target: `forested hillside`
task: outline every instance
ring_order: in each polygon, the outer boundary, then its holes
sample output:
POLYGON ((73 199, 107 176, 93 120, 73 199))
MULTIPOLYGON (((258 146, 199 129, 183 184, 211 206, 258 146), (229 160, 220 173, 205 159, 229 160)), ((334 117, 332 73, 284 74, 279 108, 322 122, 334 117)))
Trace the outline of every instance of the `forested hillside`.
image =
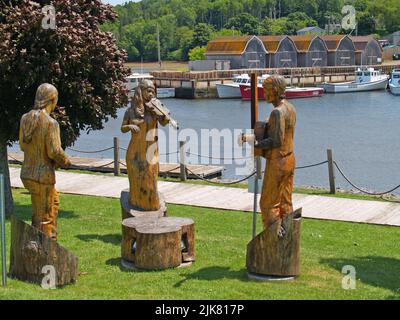
MULTIPOLYGON (((119 21, 111 25, 104 26, 105 30, 113 32, 118 39, 120 47, 128 51, 129 59, 138 61, 142 59, 148 61, 157 59, 157 25, 159 29, 162 60, 189 60, 189 53, 191 59, 200 59, 204 51, 204 47, 210 39, 223 35, 230 35, 251 34, 260 35, 295 34, 297 30, 309 26, 319 26, 324 29, 327 23, 341 23, 343 16, 341 12, 345 4, 353 5, 356 9, 358 26, 357 31, 359 35, 375 34, 384 35, 400 30, 400 0, 271 0, 145 0, 138 2, 132 2, 114 7, 119 15, 119 21)), ((341 30, 343 34, 351 31, 341 30)))

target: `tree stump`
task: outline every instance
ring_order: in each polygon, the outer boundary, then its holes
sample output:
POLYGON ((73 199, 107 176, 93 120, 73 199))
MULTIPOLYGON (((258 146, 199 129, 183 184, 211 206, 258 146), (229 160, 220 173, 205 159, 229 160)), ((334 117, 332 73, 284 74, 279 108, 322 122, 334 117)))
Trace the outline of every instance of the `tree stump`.
POLYGON ((78 259, 55 241, 37 229, 12 216, 11 221, 12 226, 11 243, 10 276, 17 279, 33 283, 41 284, 46 275, 43 271, 43 267, 48 266, 54 267, 55 273, 55 286, 61 286, 76 282, 78 274, 78 259))
POLYGON ((156 211, 145 211, 139 208, 137 208, 131 205, 129 201, 129 190, 125 190, 121 192, 120 203, 121 203, 122 215, 122 220, 123 220, 134 217, 140 217, 144 216, 156 218, 163 217, 167 215, 167 209, 165 201, 162 195, 160 194, 159 193, 160 203, 160 209, 156 211))
POLYGON ((151 216, 142 216, 133 218, 125 219, 122 223, 122 244, 121 251, 123 261, 132 263, 137 269, 152 270, 159 270, 178 267, 185 262, 191 262, 195 260, 194 230, 194 220, 183 218, 167 217, 155 218, 151 216))
POLYGON ((250 274, 264 275, 280 277, 294 277, 300 275, 300 240, 301 226, 302 208, 283 218, 282 224, 286 232, 283 238, 278 238, 278 230, 279 224, 275 222, 269 229, 265 230, 249 243, 247 247, 247 269, 250 274))

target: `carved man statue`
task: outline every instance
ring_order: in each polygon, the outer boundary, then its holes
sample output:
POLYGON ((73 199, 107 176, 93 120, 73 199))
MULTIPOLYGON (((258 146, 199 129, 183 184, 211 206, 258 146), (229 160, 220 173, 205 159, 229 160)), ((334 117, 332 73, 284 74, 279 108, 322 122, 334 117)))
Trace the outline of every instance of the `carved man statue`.
POLYGON ((20 125, 20 145, 21 149, 24 153, 24 161, 21 172, 21 178, 26 189, 31 193, 33 215, 32 216, 32 225, 55 240, 57 240, 57 219, 59 204, 59 195, 55 188, 55 169, 59 167, 69 167, 70 161, 62 149, 61 145, 59 125, 50 115, 54 110, 58 101, 58 91, 52 84, 42 84, 37 90, 34 107, 32 111, 23 115, 20 125))
MULTIPOLYGON (((296 122, 296 112, 294 106, 284 99, 284 94, 286 87, 285 79, 281 76, 273 75, 265 80, 264 84, 265 98, 268 103, 272 103, 274 107, 269 119, 267 127, 267 138, 263 140, 255 141, 255 148, 261 149, 263 155, 267 161, 260 203, 264 227, 267 229, 274 223, 281 223, 284 216, 293 212, 292 198, 293 184, 295 166, 294 143, 294 134, 296 122)), ((280 237, 286 234, 282 224, 277 228, 280 237)))
POLYGON ((126 161, 130 187, 129 196, 129 201, 131 205, 137 209, 145 211, 156 211, 160 209, 160 199, 157 186, 157 182, 159 170, 159 157, 157 137, 158 123, 165 126, 169 123, 176 124, 174 120, 170 117, 168 109, 163 106, 160 101, 156 99, 156 90, 152 80, 143 80, 136 89, 131 103, 131 107, 126 111, 121 128, 122 133, 131 132, 132 136, 126 155, 126 161))

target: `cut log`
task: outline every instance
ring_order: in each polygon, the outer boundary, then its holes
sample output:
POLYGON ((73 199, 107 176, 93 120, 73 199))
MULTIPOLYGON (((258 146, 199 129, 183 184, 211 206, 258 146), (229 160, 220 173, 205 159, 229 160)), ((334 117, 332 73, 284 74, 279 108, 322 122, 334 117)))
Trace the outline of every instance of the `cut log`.
POLYGON ((159 193, 160 203, 161 206, 159 210, 155 211, 144 211, 131 205, 129 201, 129 190, 125 190, 121 192, 120 203, 121 203, 122 215, 122 220, 134 217, 150 216, 154 218, 156 218, 163 217, 167 215, 167 209, 165 201, 162 195, 160 194, 159 193))
POLYGON ((178 267, 184 262, 191 262, 195 260, 194 229, 194 223, 192 219, 169 217, 156 218, 152 216, 142 216, 133 218, 125 219, 122 223, 122 245, 121 249, 122 259, 126 261, 134 264, 136 268, 147 270, 159 270, 178 267))
POLYGON ((279 223, 274 224, 260 234, 247 245, 247 269, 249 273, 272 276, 293 277, 300 275, 300 242, 302 209, 300 209, 284 217, 282 224, 286 232, 283 238, 278 238, 278 231, 279 223))
POLYGON ((78 259, 54 240, 44 234, 37 229, 20 220, 12 215, 11 220, 12 228, 11 243, 10 276, 20 280, 38 284, 41 284, 46 274, 42 273, 44 266, 53 266, 56 274, 55 283, 56 286, 61 286, 73 283, 77 280, 78 272, 78 259))

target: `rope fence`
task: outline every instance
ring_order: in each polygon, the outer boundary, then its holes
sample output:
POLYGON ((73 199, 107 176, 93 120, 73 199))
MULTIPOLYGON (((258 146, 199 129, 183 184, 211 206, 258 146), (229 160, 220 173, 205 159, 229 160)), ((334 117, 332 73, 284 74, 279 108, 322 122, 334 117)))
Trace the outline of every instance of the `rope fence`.
MULTIPOLYGON (((253 156, 248 157, 236 158, 213 157, 208 155, 204 155, 192 152, 185 151, 185 142, 181 141, 180 144, 180 150, 161 154, 160 156, 174 155, 180 154, 179 165, 167 171, 163 172, 163 174, 167 175, 172 172, 180 169, 180 177, 182 181, 186 181, 187 177, 187 173, 200 180, 216 185, 233 185, 241 183, 256 175, 256 171, 241 179, 229 182, 217 181, 205 178, 205 177, 196 173, 187 166, 186 161, 186 156, 195 156, 212 160, 228 161, 241 160, 248 160, 253 159, 253 156)), ((372 192, 360 187, 351 180, 344 172, 339 165, 334 159, 332 150, 327 150, 327 158, 328 160, 309 165, 295 167, 296 170, 307 169, 325 165, 328 164, 328 168, 330 191, 331 195, 336 193, 336 185, 335 168, 346 182, 358 191, 364 194, 374 196, 383 196, 392 193, 400 188, 400 185, 397 186, 385 192, 372 192)), ((91 154, 101 153, 110 150, 114 150, 114 160, 103 165, 93 167, 89 170, 104 169, 102 168, 113 166, 114 168, 114 173, 117 177, 120 173, 120 165, 127 167, 126 163, 119 160, 119 150, 127 151, 128 148, 120 147, 118 138, 114 138, 114 146, 98 150, 93 150, 89 151, 83 150, 79 150, 72 148, 66 148, 76 153, 91 154)), ((21 161, 10 155, 7 156, 17 164, 22 165, 21 161)))

